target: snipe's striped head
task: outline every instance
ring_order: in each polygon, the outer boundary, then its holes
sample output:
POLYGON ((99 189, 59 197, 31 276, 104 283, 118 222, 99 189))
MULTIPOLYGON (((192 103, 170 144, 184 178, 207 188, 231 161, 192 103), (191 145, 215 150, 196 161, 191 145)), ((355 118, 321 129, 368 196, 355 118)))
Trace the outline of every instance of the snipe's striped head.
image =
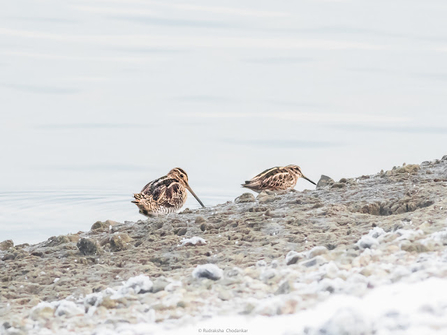
POLYGON ((182 169, 178 167, 176 167, 169 171, 168 175, 167 173, 167 177, 168 177, 179 180, 181 182, 186 186, 187 184, 188 186, 188 176, 186 172, 182 169))
POLYGON ((202 207, 206 207, 204 205, 188 184, 188 176, 186 172, 182 169, 178 167, 171 169, 167 175, 168 178, 171 178, 176 179, 193 195, 200 204, 202 207))
POLYGON ((285 167, 290 173, 296 175, 297 178, 301 178, 305 179, 315 185, 317 184, 313 182, 313 181, 304 176, 302 172, 300 167, 296 165, 292 164, 290 164, 285 167))

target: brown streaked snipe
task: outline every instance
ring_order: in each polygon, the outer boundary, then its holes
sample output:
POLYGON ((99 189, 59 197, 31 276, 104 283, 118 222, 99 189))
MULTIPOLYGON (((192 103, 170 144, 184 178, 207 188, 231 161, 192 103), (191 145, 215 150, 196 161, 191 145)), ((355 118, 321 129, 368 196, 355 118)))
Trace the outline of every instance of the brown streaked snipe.
POLYGON ((131 202, 134 203, 138 206, 140 213, 147 216, 151 216, 161 214, 166 214, 176 212, 181 209, 185 202, 187 197, 187 189, 195 197, 202 207, 205 207, 201 201, 189 186, 188 181, 188 177, 185 171, 180 168, 173 168, 167 175, 150 182, 144 187, 140 193, 133 194, 135 199, 131 202))
POLYGON ((282 190, 289 190, 294 188, 297 182, 300 177, 305 179, 315 185, 315 183, 303 175, 299 166, 295 165, 289 165, 284 167, 274 167, 266 170, 257 175, 250 180, 246 181, 242 186, 246 188, 250 189, 256 192, 260 192, 264 190, 269 190, 273 191, 282 190))

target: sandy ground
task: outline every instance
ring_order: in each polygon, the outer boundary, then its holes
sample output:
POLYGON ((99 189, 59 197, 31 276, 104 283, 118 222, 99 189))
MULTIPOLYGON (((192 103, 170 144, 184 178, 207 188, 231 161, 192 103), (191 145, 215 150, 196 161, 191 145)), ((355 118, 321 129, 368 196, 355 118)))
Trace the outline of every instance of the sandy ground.
MULTIPOLYGON (((278 194, 262 193, 256 197, 248 194, 218 206, 134 222, 95 222, 90 231, 71 235, 53 237, 37 245, 13 245, 12 240, 0 243, 0 332, 4 334, 49 333, 143 334, 175 331, 180 327, 193 333, 209 329, 230 329, 234 333, 256 333, 260 325, 277 329, 279 333, 316 334, 321 332, 355 334, 410 332, 417 329, 432 332, 447 331, 447 325, 439 320, 447 319, 447 297, 440 295, 436 307, 431 306, 431 319, 409 324, 402 323, 403 298, 396 298, 395 315, 388 320, 381 314, 387 311, 385 307, 377 309, 374 317, 361 309, 367 301, 374 307, 386 287, 395 287, 404 298, 407 288, 412 293, 416 286, 422 291, 442 287, 447 279, 447 155, 441 159, 414 165, 405 165, 373 175, 342 179, 337 182, 322 177, 316 190, 278 194), (330 315, 344 312, 333 306, 342 306, 346 302, 353 303, 346 308, 353 311, 334 317, 330 315), (442 280, 426 285, 429 280, 442 280), (280 328, 286 324, 294 326, 290 328, 280 328)), ((426 306, 420 298, 417 307, 426 306)), ((419 309, 408 314, 419 315, 419 309)))

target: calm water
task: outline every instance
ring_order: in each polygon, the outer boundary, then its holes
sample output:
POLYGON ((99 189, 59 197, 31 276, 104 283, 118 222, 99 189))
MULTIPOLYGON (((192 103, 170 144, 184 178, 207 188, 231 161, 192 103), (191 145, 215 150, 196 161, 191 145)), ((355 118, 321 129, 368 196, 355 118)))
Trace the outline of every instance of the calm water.
MULTIPOLYGON (((141 217, 130 200, 147 182, 165 174, 173 167, 180 166, 188 172, 192 188, 207 205, 225 202, 242 193, 241 182, 270 166, 294 163, 300 165, 307 176, 317 182, 321 173, 337 178, 373 173, 400 164, 439 158, 447 152, 447 3, 443 1, 277 1, 266 4, 255 1, 227 1, 219 6, 204 0, 170 2, 134 0, 44 1, 23 0, 0 3, 0 240, 12 238, 16 243, 41 241, 53 235, 86 230, 97 220, 135 220, 141 217)), ((300 190, 313 186, 302 179, 296 187, 300 190)), ((199 207, 191 196, 186 207, 199 207)))

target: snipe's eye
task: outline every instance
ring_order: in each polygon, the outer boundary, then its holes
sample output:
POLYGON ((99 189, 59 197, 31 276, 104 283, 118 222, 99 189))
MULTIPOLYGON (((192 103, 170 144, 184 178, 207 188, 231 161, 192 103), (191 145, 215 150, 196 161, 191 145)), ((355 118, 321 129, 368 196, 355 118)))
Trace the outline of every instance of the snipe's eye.
POLYGON ((185 176, 182 174, 180 174, 180 177, 183 178, 185 176))

